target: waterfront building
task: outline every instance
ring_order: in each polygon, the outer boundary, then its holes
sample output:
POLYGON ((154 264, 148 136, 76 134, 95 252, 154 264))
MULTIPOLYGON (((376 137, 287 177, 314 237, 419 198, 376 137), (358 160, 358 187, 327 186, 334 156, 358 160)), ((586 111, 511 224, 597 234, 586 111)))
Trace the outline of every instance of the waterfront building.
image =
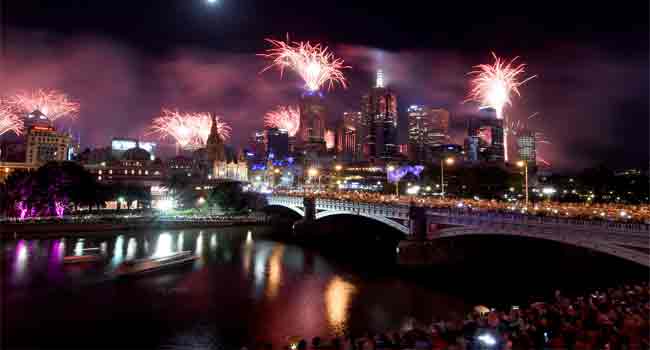
POLYGON ((49 161, 62 161, 71 159, 72 145, 72 139, 70 135, 57 132, 53 126, 39 125, 32 125, 27 132, 26 162, 40 166, 49 161))

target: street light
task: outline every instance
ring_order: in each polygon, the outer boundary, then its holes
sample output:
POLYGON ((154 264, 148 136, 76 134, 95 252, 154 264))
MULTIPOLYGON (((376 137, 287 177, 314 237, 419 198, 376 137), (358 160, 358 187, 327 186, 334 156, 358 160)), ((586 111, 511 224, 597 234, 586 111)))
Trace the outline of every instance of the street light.
POLYGON ((342 170, 342 165, 338 164, 336 166, 335 164, 335 169, 337 172, 342 170))
POLYGON ((444 182, 444 165, 445 163, 450 166, 454 164, 455 160, 451 157, 449 157, 445 159, 441 159, 441 164, 440 162, 441 170, 441 196, 443 199, 445 195, 444 182))
POLYGON ((525 207, 529 206, 528 205, 529 200, 528 187, 528 162, 526 161, 521 160, 517 162, 517 166, 521 168, 523 167, 524 169, 524 180, 525 200, 525 207))

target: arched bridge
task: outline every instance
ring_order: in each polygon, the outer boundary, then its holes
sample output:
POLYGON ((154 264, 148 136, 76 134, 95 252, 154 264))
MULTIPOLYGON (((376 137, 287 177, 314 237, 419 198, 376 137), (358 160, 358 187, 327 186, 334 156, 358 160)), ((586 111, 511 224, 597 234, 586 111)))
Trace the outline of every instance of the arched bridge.
POLYGON ((308 219, 317 220, 325 217, 342 214, 363 216, 383 223, 398 230, 408 236, 416 235, 427 236, 432 239, 448 237, 472 235, 504 235, 526 237, 549 240, 586 248, 612 255, 650 267, 650 225, 573 219, 557 217, 542 217, 512 213, 501 213, 470 211, 456 208, 415 208, 400 204, 384 204, 366 203, 338 200, 290 196, 268 195, 268 206, 278 206, 287 208, 308 219))

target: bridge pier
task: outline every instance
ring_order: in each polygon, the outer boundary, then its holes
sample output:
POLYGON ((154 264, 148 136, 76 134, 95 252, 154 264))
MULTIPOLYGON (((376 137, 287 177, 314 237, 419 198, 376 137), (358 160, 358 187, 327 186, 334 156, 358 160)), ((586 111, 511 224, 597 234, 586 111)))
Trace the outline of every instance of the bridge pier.
POLYGON ((294 235, 299 235, 311 231, 316 220, 316 198, 312 197, 304 197, 303 200, 304 213, 304 217, 300 220, 294 223, 293 227, 293 231, 294 235))

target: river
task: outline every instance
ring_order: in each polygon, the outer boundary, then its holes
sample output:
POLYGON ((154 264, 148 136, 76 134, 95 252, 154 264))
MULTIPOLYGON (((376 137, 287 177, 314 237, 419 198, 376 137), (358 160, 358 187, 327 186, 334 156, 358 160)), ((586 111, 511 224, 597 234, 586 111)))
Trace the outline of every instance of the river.
POLYGON ((323 255, 315 250, 269 239, 263 227, 236 227, 214 229, 104 234, 48 239, 26 239, 4 242, 2 252, 2 348, 129 349, 238 349, 244 345, 251 347, 257 342, 271 342, 279 349, 288 336, 325 337, 340 335, 347 331, 359 333, 366 329, 381 331, 400 327, 408 314, 424 320, 464 313, 471 309, 481 288, 448 288, 453 282, 443 275, 418 280, 401 273, 388 263, 376 266, 337 259, 335 255, 323 255), (191 250, 201 257, 194 264, 128 280, 115 280, 107 275, 124 260, 152 256, 163 256, 179 250, 191 250), (62 265, 63 256, 81 254, 86 248, 98 248, 109 257, 102 264, 62 265))

